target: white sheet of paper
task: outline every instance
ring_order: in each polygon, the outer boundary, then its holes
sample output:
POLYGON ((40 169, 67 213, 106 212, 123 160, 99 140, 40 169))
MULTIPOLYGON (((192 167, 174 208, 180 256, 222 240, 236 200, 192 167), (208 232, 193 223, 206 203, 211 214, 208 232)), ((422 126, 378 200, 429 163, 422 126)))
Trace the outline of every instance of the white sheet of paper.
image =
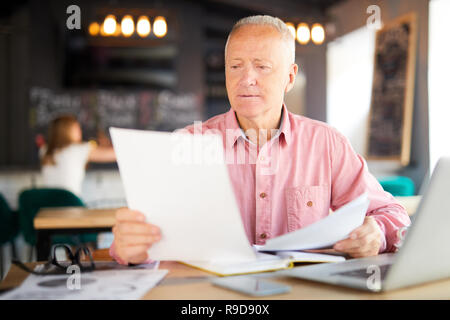
POLYGON ((77 283, 68 278, 74 274, 51 275, 41 276, 30 274, 19 287, 0 296, 0 300, 133 300, 141 298, 159 282, 161 281, 168 272, 168 270, 162 270, 135 269, 133 270, 118 270, 96 271, 80 274, 80 286, 78 290, 73 286, 69 289, 70 285, 77 283))
POLYGON ((299 250, 325 248, 333 245, 337 242, 346 238, 353 230, 362 225, 369 203, 367 192, 363 194, 340 208, 325 218, 303 228, 272 239, 267 240, 266 244, 262 246, 258 246, 258 250, 266 251, 299 250))
POLYGON ((215 261, 254 261, 256 256, 246 236, 239 210, 237 205, 223 154, 222 138, 218 135, 197 135, 111 128, 110 131, 129 208, 143 212, 149 222, 161 228, 162 239, 148 250, 149 257, 156 260, 215 261))

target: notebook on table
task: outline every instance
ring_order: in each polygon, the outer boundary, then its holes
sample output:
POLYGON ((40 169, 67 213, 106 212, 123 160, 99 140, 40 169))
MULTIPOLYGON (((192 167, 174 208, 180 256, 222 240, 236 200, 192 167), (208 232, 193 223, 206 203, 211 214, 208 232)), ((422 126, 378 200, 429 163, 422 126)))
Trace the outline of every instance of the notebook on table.
POLYGON ((236 263, 204 261, 179 261, 182 263, 219 276, 226 276, 246 274, 275 271, 277 270, 288 269, 294 266, 295 263, 324 263, 339 262, 347 260, 344 256, 328 254, 314 253, 295 251, 279 251, 272 254, 258 252, 254 261, 236 263))

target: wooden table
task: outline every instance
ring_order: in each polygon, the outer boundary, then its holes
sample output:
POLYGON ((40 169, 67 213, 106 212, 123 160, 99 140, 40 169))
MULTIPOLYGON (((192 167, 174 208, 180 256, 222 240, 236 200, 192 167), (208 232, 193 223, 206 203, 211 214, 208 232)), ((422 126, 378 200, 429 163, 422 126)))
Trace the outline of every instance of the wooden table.
POLYGON ((51 236, 55 234, 78 234, 85 233, 110 232, 115 222, 115 213, 116 209, 88 209, 81 207, 65 207, 61 208, 44 208, 39 211, 34 220, 34 227, 37 232, 37 260, 42 261, 47 260, 51 247, 51 236))
MULTIPOLYGON (((145 295, 142 299, 163 300, 178 300, 182 299, 193 300, 227 299, 231 300, 254 299, 284 299, 288 300, 333 299, 348 299, 352 300, 361 299, 377 300, 384 299, 450 299, 450 279, 384 293, 371 293, 349 288, 340 287, 282 276, 276 276, 276 273, 261 274, 265 277, 270 275, 272 281, 290 285, 292 289, 290 293, 260 298, 255 298, 229 290, 214 286, 209 281, 216 276, 206 272, 198 270, 176 262, 162 261, 159 269, 168 269, 169 273, 159 284, 145 295)), ((0 285, 0 290, 18 286, 28 274, 20 269, 13 265, 4 281, 0 285)), ((94 259, 106 260, 109 256, 106 250, 102 257, 94 253, 94 259)), ((28 265, 35 266, 35 262, 28 265)))

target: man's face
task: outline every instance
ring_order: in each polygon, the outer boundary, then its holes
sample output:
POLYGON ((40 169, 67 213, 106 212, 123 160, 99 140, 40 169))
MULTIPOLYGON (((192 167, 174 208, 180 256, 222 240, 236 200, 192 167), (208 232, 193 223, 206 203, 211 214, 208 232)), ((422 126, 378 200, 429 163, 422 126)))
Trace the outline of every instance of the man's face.
POLYGON ((226 87, 231 106, 238 115, 253 120, 273 114, 279 114, 285 93, 292 87, 298 67, 290 63, 288 47, 276 29, 270 26, 252 25, 245 25, 235 31, 229 40, 225 60, 226 87))

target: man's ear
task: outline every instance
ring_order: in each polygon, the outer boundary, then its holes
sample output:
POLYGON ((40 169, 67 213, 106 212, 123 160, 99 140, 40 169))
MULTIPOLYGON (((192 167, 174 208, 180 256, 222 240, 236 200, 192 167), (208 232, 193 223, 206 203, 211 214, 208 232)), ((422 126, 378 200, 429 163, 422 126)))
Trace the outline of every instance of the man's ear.
POLYGON ((291 65, 289 69, 289 79, 285 89, 285 93, 289 92, 293 87, 294 85, 296 76, 298 72, 298 65, 294 63, 294 64, 291 65))

